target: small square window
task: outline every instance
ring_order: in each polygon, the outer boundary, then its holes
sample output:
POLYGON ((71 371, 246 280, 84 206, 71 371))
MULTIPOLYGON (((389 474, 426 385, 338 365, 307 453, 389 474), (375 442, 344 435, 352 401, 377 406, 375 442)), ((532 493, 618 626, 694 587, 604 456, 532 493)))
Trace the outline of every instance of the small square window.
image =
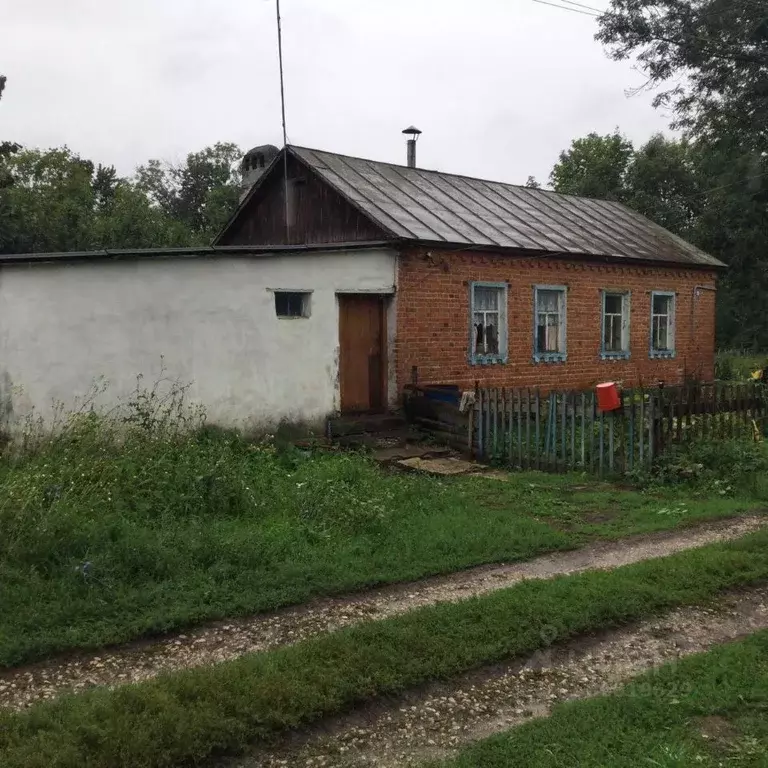
POLYGON ((504 283, 487 283, 477 282, 470 285, 470 351, 469 358, 471 364, 505 363, 507 358, 507 327, 506 323, 507 287, 504 283))
POLYGON ((535 286, 534 291, 534 362, 562 362, 567 359, 566 348, 566 288, 562 286, 535 286))
POLYGON ((626 292, 603 291, 602 296, 602 332, 601 355, 602 359, 628 358, 630 354, 630 294, 626 292))
POLYGON ((310 316, 310 292, 274 291, 276 315, 281 318, 306 318, 310 316))
POLYGON ((670 358, 675 356, 675 294, 671 292, 651 292, 651 323, 650 358, 670 358))

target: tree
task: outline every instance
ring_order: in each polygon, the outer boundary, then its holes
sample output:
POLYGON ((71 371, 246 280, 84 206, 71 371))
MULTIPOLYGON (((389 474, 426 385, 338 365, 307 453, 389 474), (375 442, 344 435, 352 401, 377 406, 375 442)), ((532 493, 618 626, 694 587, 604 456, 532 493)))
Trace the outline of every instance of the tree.
POLYGON ((596 133, 589 133, 586 137, 574 140, 568 150, 561 152, 558 162, 551 172, 550 181, 556 191, 569 194, 615 200, 623 200, 625 195, 625 178, 629 164, 633 155, 633 145, 616 130, 613 134, 601 136, 596 133))
POLYGON ((700 203, 704 201, 696 198, 701 184, 696 173, 695 163, 698 150, 686 141, 670 140, 658 133, 634 153, 624 179, 625 189, 623 199, 630 206, 676 234, 685 237, 691 237, 700 203))
POLYGON ((4 192, 4 226, 0 246, 2 250, 23 252, 61 250, 78 250, 89 247, 91 226, 94 212, 91 182, 94 165, 65 148, 46 151, 20 149, 2 157, 3 173, 10 181, 4 192))
POLYGON ((600 16, 596 38, 604 44, 613 58, 619 60, 634 56, 647 76, 647 85, 652 87, 672 85, 655 96, 655 104, 671 106, 676 114, 675 126, 686 128, 691 135, 716 139, 727 135, 737 140, 742 146, 760 150, 768 149, 768 17, 765 0, 612 0, 608 11, 600 16))
POLYGON ((0 99, 2 99, 2 95, 6 87, 7 81, 7 77, 4 75, 0 75, 0 99))
MULTIPOLYGON (((717 330, 719 343, 765 348, 768 343, 768 315, 765 311, 765 297, 768 291, 768 160, 759 152, 748 153, 735 141, 678 140, 656 135, 630 155, 621 173, 613 177, 606 174, 606 156, 610 155, 611 137, 596 137, 592 135, 573 142, 553 170, 552 178, 557 190, 584 194, 585 190, 601 192, 600 197, 612 196, 725 262, 729 266, 719 285, 717 309, 717 330)), ((623 162, 627 155, 624 151, 617 157, 623 162)))
POLYGON ((208 242, 228 219, 237 206, 241 179, 238 165, 243 153, 234 143, 218 143, 199 152, 189 154, 184 165, 178 166, 153 159, 136 170, 136 181, 139 189, 143 191, 170 216, 184 223, 199 241, 208 242))
POLYGON ((541 185, 536 179, 533 175, 529 175, 524 186, 527 188, 536 189, 540 189, 541 185))
POLYGON ((729 265, 720 283, 718 293, 718 338, 721 344, 765 348, 768 343, 768 314, 765 310, 765 300, 768 290, 768 165, 761 153, 748 154, 728 140, 715 143, 700 143, 695 161, 697 176, 700 180, 696 226, 692 238, 699 247, 715 255, 729 265))
POLYGON ((185 225, 169 217, 135 185, 117 176, 114 168, 94 165, 66 148, 43 151, 24 149, 7 141, 0 146, 0 252, 29 252, 83 250, 96 248, 159 247, 170 245, 188 245, 193 238, 185 225))

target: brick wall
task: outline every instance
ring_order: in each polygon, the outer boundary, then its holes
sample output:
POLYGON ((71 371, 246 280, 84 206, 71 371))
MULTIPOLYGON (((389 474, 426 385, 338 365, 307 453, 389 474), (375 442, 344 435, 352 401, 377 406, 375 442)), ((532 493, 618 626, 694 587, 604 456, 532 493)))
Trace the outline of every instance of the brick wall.
POLYGON ((716 272, 678 268, 612 265, 467 252, 444 252, 422 248, 403 251, 399 264, 396 355, 398 390, 411 381, 413 365, 417 367, 419 383, 445 383, 471 387, 476 380, 487 386, 536 386, 544 388, 585 388, 606 380, 624 381, 625 385, 649 384, 662 380, 669 384, 681 381, 686 374, 709 380, 714 376, 715 315, 715 292, 701 289, 694 298, 696 285, 715 286, 716 272), (508 364, 472 365, 468 362, 469 330, 469 282, 474 281, 508 282, 508 364), (567 285, 567 361, 558 363, 533 363, 533 286, 537 284, 567 285), (601 293, 601 289, 631 290, 630 343, 631 357, 627 360, 601 360, 601 293), (649 358, 650 318, 650 291, 676 291, 675 359, 663 360, 649 358))

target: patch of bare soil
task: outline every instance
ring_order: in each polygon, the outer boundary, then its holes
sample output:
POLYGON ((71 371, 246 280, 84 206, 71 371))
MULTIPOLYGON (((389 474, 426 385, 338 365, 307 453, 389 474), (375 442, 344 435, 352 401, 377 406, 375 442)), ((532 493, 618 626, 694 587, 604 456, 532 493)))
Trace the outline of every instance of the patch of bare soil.
POLYGON ((753 516, 706 524, 698 527, 631 538, 615 542, 594 544, 576 551, 552 554, 521 563, 484 566, 412 583, 395 585, 339 598, 317 600, 307 604, 249 618, 216 623, 164 638, 115 647, 93 654, 79 654, 56 658, 37 664, 0 671, 0 708, 21 710, 40 700, 52 699, 64 692, 81 691, 94 686, 109 686, 145 680, 164 672, 216 663, 294 643, 315 635, 365 621, 385 618, 439 602, 452 602, 511 586, 525 579, 544 579, 596 569, 609 569, 724 540, 735 539, 768 524, 768 518, 753 516))
MULTIPOLYGON (((638 674, 758 630, 768 628, 768 586, 759 588, 725 595, 715 607, 682 608, 660 618, 549 649, 526 660, 484 669, 445 684, 431 685, 394 701, 373 705, 295 735, 279 748, 265 750, 220 764, 229 768, 276 768, 280 766, 331 766, 343 768, 411 766, 450 756, 469 743, 549 714, 554 703, 596 696, 616 690, 638 674)), ((727 741, 730 726, 720 718, 704 718, 701 723, 702 736, 727 741)), ((630 688, 631 695, 650 695, 653 681, 630 688)))

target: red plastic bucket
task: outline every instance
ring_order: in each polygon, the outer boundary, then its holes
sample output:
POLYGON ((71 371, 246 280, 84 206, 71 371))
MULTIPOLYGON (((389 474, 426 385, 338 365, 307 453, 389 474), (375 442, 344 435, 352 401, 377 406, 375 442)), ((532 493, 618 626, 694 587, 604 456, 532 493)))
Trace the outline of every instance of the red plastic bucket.
POLYGON ((616 410, 621 407, 621 401, 617 387, 614 382, 608 382, 597 385, 596 390, 598 409, 602 412, 607 412, 616 410))

